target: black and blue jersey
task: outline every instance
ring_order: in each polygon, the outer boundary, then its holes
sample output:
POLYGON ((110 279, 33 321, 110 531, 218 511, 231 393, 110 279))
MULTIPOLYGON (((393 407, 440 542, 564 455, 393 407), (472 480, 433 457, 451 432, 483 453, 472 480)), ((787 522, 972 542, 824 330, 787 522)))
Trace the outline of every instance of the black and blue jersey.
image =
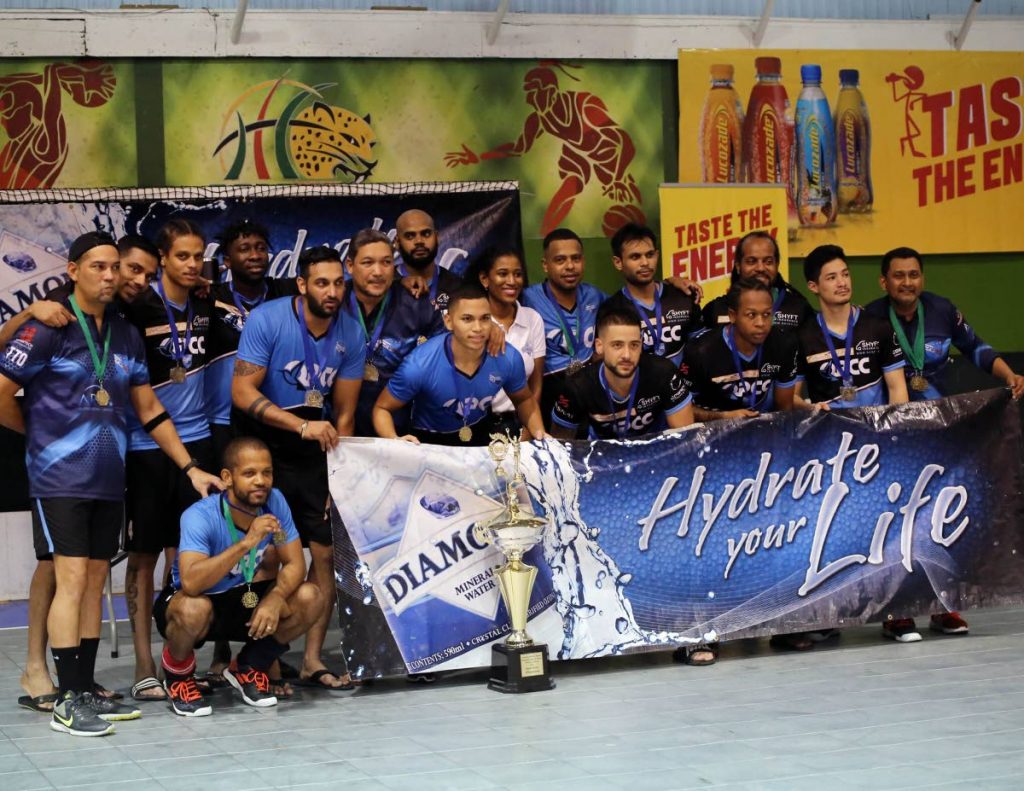
MULTIPOLYGON (((911 400, 926 400, 939 398, 947 394, 945 378, 948 370, 950 347, 954 346, 977 367, 990 374, 998 354, 993 348, 982 340, 951 301, 934 293, 923 291, 919 298, 924 310, 925 353, 923 375, 930 386, 923 392, 907 387, 911 400)), ((871 315, 889 321, 890 298, 883 297, 867 305, 864 310, 871 315)), ((908 321, 897 315, 908 341, 913 342, 919 330, 916 314, 908 321)), ((916 373, 908 363, 904 371, 908 379, 916 373)))
POLYGON ((431 441, 443 442, 452 440, 465 424, 475 429, 473 442, 478 443, 485 435, 478 436, 483 419, 490 415, 493 399, 503 389, 510 394, 528 387, 522 355, 508 344, 503 354, 495 356, 482 352, 481 362, 471 377, 454 367, 451 348, 451 332, 431 338, 410 353, 401 364, 386 387, 391 395, 399 401, 412 404, 412 423, 414 431, 431 441), (435 437, 429 435, 449 435, 435 437))
POLYGON ((32 498, 70 497, 97 500, 123 501, 125 485, 125 455, 128 444, 128 417, 136 415, 130 401, 130 389, 149 382, 144 347, 137 331, 110 306, 106 311, 100 333, 90 315, 85 320, 100 351, 108 328, 110 332, 110 350, 102 385, 109 395, 109 404, 101 407, 95 399, 99 387, 91 355, 80 323, 75 321, 62 328, 52 328, 32 320, 23 325, 0 356, 0 372, 24 389, 23 407, 26 427, 26 460, 29 482, 29 493, 32 498))
MULTIPOLYGON (((458 275, 448 269, 441 266, 435 262, 435 274, 428 286, 428 294, 426 298, 436 311, 441 312, 447 310, 450 294, 463 284, 463 279, 458 275)), ((410 269, 400 260, 397 264, 396 270, 399 278, 403 278, 411 274, 418 274, 415 269, 410 269)))
MULTIPOLYGON (((788 284, 773 287, 773 328, 781 332, 794 332, 806 322, 814 318, 815 312, 804 295, 788 284)), ((729 324, 728 308, 726 296, 722 295, 712 300, 703 308, 702 315, 703 325, 710 329, 729 324)))
POLYGON ((232 404, 231 393, 234 363, 242 330, 250 312, 264 302, 298 294, 297 282, 292 278, 266 278, 264 292, 255 300, 246 300, 233 290, 230 283, 218 283, 211 288, 211 297, 213 304, 212 319, 208 340, 208 361, 205 376, 204 393, 207 417, 211 424, 230 425, 232 404))
POLYGON ((642 325, 643 351, 665 358, 678 367, 683 358, 684 349, 688 340, 703 330, 699 306, 694 299, 668 282, 659 282, 656 287, 658 296, 652 304, 646 304, 636 301, 630 296, 626 287, 608 298, 618 307, 633 306, 639 313, 642 325))

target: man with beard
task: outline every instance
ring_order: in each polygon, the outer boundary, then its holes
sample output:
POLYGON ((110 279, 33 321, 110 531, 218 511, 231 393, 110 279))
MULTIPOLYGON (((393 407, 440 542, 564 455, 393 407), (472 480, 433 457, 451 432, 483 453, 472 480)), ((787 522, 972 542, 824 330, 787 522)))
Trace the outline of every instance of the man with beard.
POLYGON ((439 241, 433 218, 422 210, 412 209, 401 214, 396 221, 396 244, 403 260, 397 270, 412 294, 418 298, 426 293, 435 310, 444 311, 447 307, 450 295, 462 283, 462 279, 436 262, 439 241))
POLYGON ((233 405, 240 413, 239 433, 263 439, 274 456, 274 480, 289 504, 304 546, 309 547, 312 558, 308 579, 319 587, 323 601, 322 611, 308 634, 298 683, 328 689, 350 689, 352 682, 327 669, 320 655, 335 597, 327 472, 325 452, 337 444, 339 435, 351 437, 365 360, 365 341, 357 322, 340 310, 345 294, 344 269, 338 252, 328 246, 306 249, 299 258, 298 297, 269 301, 251 313, 242 332, 234 372, 232 392, 233 405))
MULTIPOLYGON (((814 317, 814 311, 804 296, 785 281, 779 272, 780 251, 774 236, 764 231, 753 231, 741 238, 736 247, 731 279, 732 285, 742 279, 756 279, 771 288, 773 316, 772 327, 778 333, 792 332, 814 317)), ((704 325, 712 329, 730 324, 728 298, 724 295, 709 302, 703 309, 702 316, 704 325)))
POLYGON ((304 582, 305 563, 299 538, 288 504, 280 491, 273 487, 274 472, 270 451, 262 441, 248 437, 232 440, 226 447, 221 475, 226 491, 190 507, 182 516, 181 542, 170 582, 161 593, 153 610, 159 632, 166 638, 162 658, 170 704, 175 714, 191 717, 210 715, 213 710, 200 694, 195 681, 195 647, 210 639, 231 640, 244 643, 235 666, 224 670, 225 679, 240 693, 245 704, 260 708, 276 705, 278 699, 271 693, 267 670, 288 649, 288 642, 306 633, 322 611, 322 594, 312 582, 304 582), (263 577, 259 562, 272 543, 281 566, 274 578, 263 577))

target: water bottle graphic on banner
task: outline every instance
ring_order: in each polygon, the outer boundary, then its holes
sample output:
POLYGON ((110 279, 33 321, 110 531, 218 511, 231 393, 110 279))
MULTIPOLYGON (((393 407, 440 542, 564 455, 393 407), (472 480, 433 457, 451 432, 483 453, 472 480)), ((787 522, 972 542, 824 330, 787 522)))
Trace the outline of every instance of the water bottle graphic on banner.
POLYGON ((800 225, 819 227, 833 223, 838 210, 836 183, 835 132, 827 98, 821 88, 821 67, 817 65, 802 65, 801 70, 802 90, 797 102, 796 115, 795 198, 800 225))
POLYGON ((717 64, 710 67, 711 87, 705 101, 700 126, 700 135, 703 181, 707 183, 733 183, 740 181, 741 169, 743 112, 739 97, 733 86, 734 70, 733 65, 717 64))
POLYGON ((873 202, 870 168, 871 131, 869 117, 864 98, 859 88, 859 71, 854 69, 844 69, 839 71, 840 89, 836 104, 836 122, 835 126, 837 161, 838 191, 838 208, 840 212, 865 212, 870 210, 873 202))
POLYGON ((794 220, 796 215, 792 186, 790 182, 793 152, 794 118, 787 92, 781 80, 781 59, 774 57, 760 57, 755 59, 757 78, 750 95, 743 125, 742 180, 747 183, 780 183, 786 185, 789 213, 794 220))

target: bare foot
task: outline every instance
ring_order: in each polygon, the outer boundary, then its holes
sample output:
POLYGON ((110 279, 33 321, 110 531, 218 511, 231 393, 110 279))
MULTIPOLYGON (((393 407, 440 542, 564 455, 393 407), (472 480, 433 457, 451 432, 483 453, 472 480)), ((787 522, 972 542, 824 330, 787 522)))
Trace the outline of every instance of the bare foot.
POLYGON ((31 697, 35 697, 55 693, 58 691, 56 686, 54 685, 47 669, 36 673, 31 673, 27 670, 21 675, 20 682, 21 688, 31 697))

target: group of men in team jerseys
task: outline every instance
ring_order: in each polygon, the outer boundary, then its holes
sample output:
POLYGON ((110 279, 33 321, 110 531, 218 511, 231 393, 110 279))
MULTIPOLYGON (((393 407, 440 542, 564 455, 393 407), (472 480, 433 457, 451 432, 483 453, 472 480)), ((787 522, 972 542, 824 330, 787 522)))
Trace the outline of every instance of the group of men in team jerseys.
MULTIPOLYGON (((779 247, 768 233, 751 232, 738 243, 730 290, 701 309, 690 284, 659 280, 658 241, 650 228, 626 224, 611 239, 612 261, 625 283, 612 297, 584 281, 585 259, 580 237, 564 228, 543 239, 544 282, 522 289, 520 304, 541 314, 545 341, 540 398, 530 391, 522 353, 504 339, 487 290, 438 266, 438 234, 429 215, 414 209, 397 218, 395 239, 369 228, 352 237, 345 258, 327 245, 302 252, 296 279, 268 278, 270 241, 267 231, 252 221, 229 227, 218 240, 229 280, 209 286, 201 278, 206 237, 187 219, 168 222, 153 245, 94 233, 78 238, 69 252, 69 284, 8 324, 8 346, 0 364, 0 424, 28 433, 27 453, 39 565, 33 583, 25 703, 38 711, 53 703, 52 727, 81 736, 109 733, 111 721, 140 715, 92 679, 99 629, 99 598, 109 559, 117 548, 124 501, 128 563, 126 590, 135 643, 135 700, 166 699, 181 716, 209 715, 211 708, 196 679, 195 646, 218 640, 223 677, 252 706, 269 706, 291 691, 280 661, 289 641, 306 634, 305 655, 294 682, 329 689, 351 689, 351 679, 326 667, 321 656, 334 598, 326 453, 344 435, 376 436, 450 445, 486 444, 493 426, 490 404, 504 392, 526 437, 625 439, 701 421, 752 417, 768 411, 891 404, 942 395, 950 343, 1022 395, 1024 380, 976 336, 950 302, 923 290, 923 260, 913 249, 895 249, 883 259, 881 285, 888 295, 863 309, 853 306, 851 277, 841 247, 817 247, 804 261, 804 277, 820 304, 820 314, 779 275, 779 247), (152 621, 165 639, 160 684, 150 646, 152 621), (171 576, 155 599, 154 570, 162 552, 171 576), (47 631, 59 680, 54 694, 45 658, 47 631), (222 653, 229 640, 244 644, 235 659, 222 653), (24 414, 13 396, 25 390, 24 414), (300 546, 311 551, 308 572, 300 546)), ((887 636, 903 642, 920 639, 911 619, 892 619, 883 627, 887 636)), ((774 644, 803 651, 825 632, 773 637, 774 644)), ((954 612, 932 617, 934 630, 965 633, 968 625, 954 612)), ((701 645, 681 653, 691 665, 715 662, 715 646, 701 645)))

